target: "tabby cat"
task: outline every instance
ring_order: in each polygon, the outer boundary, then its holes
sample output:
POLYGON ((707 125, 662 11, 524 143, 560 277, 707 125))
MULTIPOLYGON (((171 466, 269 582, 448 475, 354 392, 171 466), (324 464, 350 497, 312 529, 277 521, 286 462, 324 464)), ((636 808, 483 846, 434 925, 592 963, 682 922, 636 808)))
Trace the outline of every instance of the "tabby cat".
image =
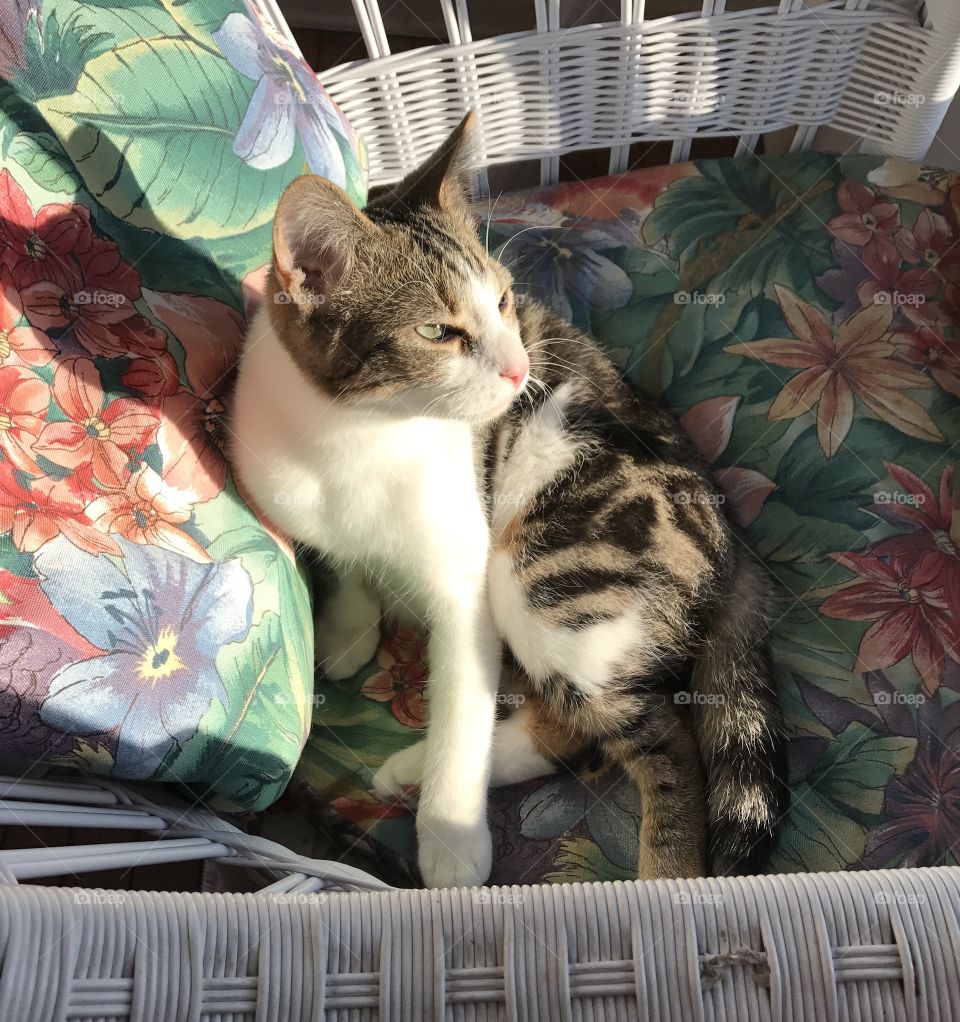
POLYGON ((430 630, 430 725, 424 742, 388 759, 375 777, 376 792, 391 800, 420 785, 417 827, 421 875, 428 886, 482 884, 492 867, 486 814, 487 788, 544 775, 585 746, 596 746, 635 781, 643 803, 638 872, 642 878, 754 871, 764 863, 785 804, 782 733, 766 640, 769 594, 764 572, 745 549, 696 450, 668 410, 634 393, 590 340, 535 302, 515 298, 510 273, 480 244, 469 206, 466 165, 470 114, 433 156, 397 185, 376 190, 362 213, 338 187, 318 177, 300 177, 284 193, 274 224, 274 273, 244 349, 234 407, 233 463, 249 493, 283 530, 322 553, 337 570, 337 588, 316 619, 318 658, 329 679, 348 678, 374 655, 383 613, 424 622, 430 630), (512 717, 496 722, 497 691, 504 659, 528 696, 512 717))

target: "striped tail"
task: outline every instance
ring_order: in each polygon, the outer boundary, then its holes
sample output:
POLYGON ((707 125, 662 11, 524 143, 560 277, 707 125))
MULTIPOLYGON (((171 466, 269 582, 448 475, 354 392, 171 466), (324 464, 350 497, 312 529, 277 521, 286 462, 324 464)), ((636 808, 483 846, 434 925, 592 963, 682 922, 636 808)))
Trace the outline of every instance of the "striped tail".
POLYGON ((711 621, 706 640, 692 673, 694 725, 707 780, 711 871, 715 875, 752 874, 762 870, 770 854, 777 829, 790 804, 786 780, 785 739, 781 713, 772 681, 772 669, 767 640, 770 589, 762 567, 746 554, 739 559, 730 593, 711 621))

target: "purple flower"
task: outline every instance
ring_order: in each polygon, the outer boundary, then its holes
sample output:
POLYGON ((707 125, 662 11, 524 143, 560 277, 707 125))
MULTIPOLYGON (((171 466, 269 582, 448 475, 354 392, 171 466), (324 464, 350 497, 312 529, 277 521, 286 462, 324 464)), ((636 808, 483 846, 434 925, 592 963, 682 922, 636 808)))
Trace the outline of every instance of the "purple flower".
POLYGON ((347 176, 340 149, 326 121, 337 120, 337 114, 311 70, 293 54, 276 43, 248 18, 238 13, 231 13, 212 37, 219 50, 235 70, 257 83, 246 113, 234 141, 233 152, 251 167, 264 170, 282 165, 291 158, 298 134, 303 147, 308 165, 313 172, 343 185, 347 176))
MULTIPOLYGON (((622 308, 633 294, 633 282, 622 268, 602 253, 606 250, 637 247, 637 234, 622 222, 609 223, 580 218, 569 221, 546 207, 533 203, 522 209, 516 219, 494 219, 491 231, 510 237, 494 253, 498 259, 503 257, 536 296, 549 303, 560 316, 571 320, 572 314, 567 291, 595 310, 604 311, 622 308)), ((481 222, 481 238, 485 231, 481 222)))
POLYGON ((41 0, 0 0, 0 78, 9 80, 25 67, 25 39, 27 23, 31 16, 39 19, 41 0))
POLYGON ((871 275, 860 257, 859 250, 843 242, 833 241, 832 252, 835 265, 816 278, 816 282, 822 291, 830 297, 844 304, 834 314, 834 324, 840 324, 854 315, 862 307, 858 291, 859 286, 871 275))
POLYGON ((631 871, 636 869, 638 850, 639 808, 637 790, 625 777, 603 765, 598 771, 582 770, 577 776, 567 771, 547 780, 524 798, 520 806, 521 834, 526 838, 549 839, 567 836, 584 822, 590 836, 609 860, 620 868, 631 871))
POLYGON ((238 560, 202 564, 170 551, 117 539, 124 556, 121 563, 87 553, 61 537, 47 542, 35 556, 35 566, 47 597, 74 628, 105 654, 62 667, 50 682, 49 694, 39 708, 43 723, 76 736, 116 732, 116 773, 132 780, 153 777, 175 745, 192 737, 214 698, 228 706, 228 694, 217 669, 216 656, 225 644, 241 641, 251 628, 253 584, 238 560))
POLYGON ((918 741, 915 759, 901 774, 893 777, 887 785, 883 813, 886 820, 870 833, 862 860, 857 865, 863 868, 880 868, 894 866, 929 866, 956 863, 960 854, 960 762, 956 751, 960 746, 960 701, 944 706, 939 695, 927 698, 917 711, 915 733, 918 741))

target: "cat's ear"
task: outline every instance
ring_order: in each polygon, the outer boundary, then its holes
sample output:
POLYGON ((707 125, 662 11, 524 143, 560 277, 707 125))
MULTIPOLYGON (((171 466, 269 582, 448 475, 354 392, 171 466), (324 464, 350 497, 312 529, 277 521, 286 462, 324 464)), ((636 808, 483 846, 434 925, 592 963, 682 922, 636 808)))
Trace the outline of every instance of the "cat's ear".
POLYGON ((380 230, 361 213, 346 193, 332 182, 318 176, 306 175, 293 181, 283 193, 275 216, 273 233, 275 274, 280 288, 289 300, 305 311, 324 308, 350 271, 358 246, 375 239, 380 230))
POLYGON ((438 206, 449 209, 466 209, 470 201, 470 174, 469 165, 474 144, 475 130, 475 114, 470 111, 437 150, 401 181, 389 189, 390 195, 388 200, 399 201, 410 207, 425 204, 438 206))

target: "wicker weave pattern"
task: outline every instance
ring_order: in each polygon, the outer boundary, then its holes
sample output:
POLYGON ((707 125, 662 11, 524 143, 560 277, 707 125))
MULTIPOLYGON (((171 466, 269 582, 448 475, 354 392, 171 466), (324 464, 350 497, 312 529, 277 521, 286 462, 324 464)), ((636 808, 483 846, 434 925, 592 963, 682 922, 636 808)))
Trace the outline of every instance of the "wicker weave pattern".
POLYGON ((256 1021, 421 1022, 451 1020, 710 1022, 714 1020, 907 1020, 947 1022, 960 1016, 960 867, 917 870, 714 880, 359 894, 321 892, 310 895, 177 895, 21 887, 0 889, 0 1018, 22 1022, 88 1022, 107 1016, 142 1022, 256 1021))
POLYGON ((694 136, 738 136, 740 153, 753 150, 761 133, 796 125, 795 150, 808 147, 818 126, 829 124, 861 138, 864 146, 912 159, 922 159, 960 82, 960 7, 952 0, 930 0, 924 16, 912 0, 829 0, 812 6, 793 0, 759 10, 725 12, 722 0, 706 0, 699 12, 644 22, 643 4, 627 5, 621 22, 561 29, 558 3, 538 4, 538 31, 472 41, 465 3, 443 2, 451 43, 390 55, 376 3, 354 3, 373 58, 323 72, 324 83, 369 144, 371 179, 378 184, 401 177, 442 140, 468 107, 479 113, 480 145, 476 166, 540 157, 543 161, 543 184, 555 182, 558 156, 580 150, 611 149, 610 172, 626 170, 628 144, 637 141, 674 140, 672 160, 687 159, 694 136))

